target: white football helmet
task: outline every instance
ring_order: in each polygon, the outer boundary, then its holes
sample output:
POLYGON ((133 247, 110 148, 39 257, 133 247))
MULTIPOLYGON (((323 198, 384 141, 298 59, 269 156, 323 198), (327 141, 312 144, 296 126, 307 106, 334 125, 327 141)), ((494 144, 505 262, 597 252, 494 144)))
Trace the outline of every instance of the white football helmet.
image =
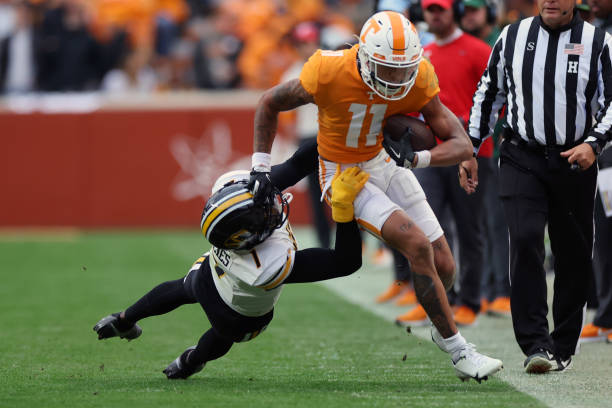
POLYGON ((423 52, 416 29, 412 23, 400 13, 389 11, 383 11, 375 14, 366 21, 360 33, 358 57, 362 79, 377 94, 386 100, 398 100, 404 98, 415 82, 423 52))
POLYGON ((211 244, 218 248, 238 251, 251 249, 265 240, 277 229, 285 223, 289 213, 289 203, 287 197, 282 195, 278 189, 274 188, 270 194, 261 202, 254 202, 252 193, 248 190, 249 171, 239 170, 226 173, 219 177, 213 187, 212 194, 205 205, 202 215, 200 224, 202 233, 211 244))
POLYGON ((212 188, 212 195, 218 191, 225 185, 229 183, 234 183, 240 181, 248 181, 250 177, 250 173, 249 170, 235 170, 223 174, 216 180, 212 188))

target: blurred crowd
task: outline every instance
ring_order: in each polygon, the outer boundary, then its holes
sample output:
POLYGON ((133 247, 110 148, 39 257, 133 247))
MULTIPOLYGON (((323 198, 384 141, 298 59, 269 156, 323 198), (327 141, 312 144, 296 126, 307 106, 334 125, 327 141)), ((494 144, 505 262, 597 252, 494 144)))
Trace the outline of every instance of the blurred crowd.
POLYGON ((46 92, 95 90, 148 92, 161 90, 196 89, 265 88, 278 83, 284 71, 298 59, 295 42, 292 37, 293 28, 301 22, 314 21, 321 30, 321 38, 325 47, 338 47, 338 41, 350 41, 355 30, 371 11, 371 7, 358 1, 287 0, 5 0, 0 0, 0 89, 3 93, 46 92))
MULTIPOLYGON (((104 90, 111 92, 131 91, 144 92, 190 89, 226 89, 239 88, 264 89, 279 82, 284 72, 302 58, 299 48, 304 41, 316 41, 321 48, 334 49, 355 41, 355 34, 377 6, 377 1, 341 0, 0 0, 0 93, 13 93, 104 90), (305 40, 295 29, 303 22, 314 24, 316 35, 305 40)), ((533 0, 506 0, 497 10, 496 23, 502 25, 537 12, 533 0)), ((388 2, 402 4, 424 33, 427 29, 422 20, 421 3, 401 0, 388 2)))

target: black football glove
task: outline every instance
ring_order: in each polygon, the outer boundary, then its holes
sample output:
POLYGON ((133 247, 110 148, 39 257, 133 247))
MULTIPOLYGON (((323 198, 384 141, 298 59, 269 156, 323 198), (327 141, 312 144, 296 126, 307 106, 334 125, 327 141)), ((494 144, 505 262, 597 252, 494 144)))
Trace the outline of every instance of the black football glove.
POLYGON ((168 366, 163 372, 167 377, 169 379, 185 379, 196 373, 200 371, 205 367, 205 363, 197 365, 189 364, 188 359, 189 354, 194 350, 195 350, 196 346, 192 346, 188 348, 178 357, 171 363, 168 366))
POLYGON ((270 172, 263 172, 252 170, 250 174, 250 178, 247 187, 252 193, 254 197, 253 198, 255 203, 260 203, 266 200, 271 194, 273 189, 273 185, 270 178, 270 172))
POLYGON ((385 132, 382 144, 386 151, 399 167, 412 168, 415 157, 415 153, 411 145, 412 129, 407 128, 399 141, 394 140, 389 133, 385 132))

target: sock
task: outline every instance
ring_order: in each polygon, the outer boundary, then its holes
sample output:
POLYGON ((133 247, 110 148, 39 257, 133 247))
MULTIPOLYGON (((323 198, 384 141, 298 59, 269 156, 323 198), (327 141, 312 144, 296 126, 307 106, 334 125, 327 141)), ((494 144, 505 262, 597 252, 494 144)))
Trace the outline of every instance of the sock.
POLYGON ((116 316, 118 320, 116 322, 114 325, 118 331, 123 332, 130 330, 134 325, 134 323, 120 317, 120 313, 114 313, 113 316, 116 316))
POLYGON ((201 337, 195 350, 192 351, 188 356, 188 364, 195 366, 218 358, 226 354, 233 345, 233 341, 220 335, 215 329, 211 328, 201 337))
POLYGON ((167 313, 182 305, 194 303, 197 301, 185 290, 183 283, 183 278, 177 280, 165 282, 159 285, 154 288, 131 306, 125 310, 125 319, 129 322, 135 323, 144 318, 167 313))
POLYGON ((458 359, 460 351, 463 349, 466 344, 466 341, 460 333, 461 332, 457 332, 456 334, 448 338, 440 340, 442 343, 445 349, 451 356, 454 362, 458 359))

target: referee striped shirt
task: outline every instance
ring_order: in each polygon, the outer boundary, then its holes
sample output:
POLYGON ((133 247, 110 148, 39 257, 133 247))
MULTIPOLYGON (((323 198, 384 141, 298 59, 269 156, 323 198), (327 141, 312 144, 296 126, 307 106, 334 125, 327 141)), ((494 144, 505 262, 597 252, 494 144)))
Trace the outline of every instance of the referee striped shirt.
POLYGON ((568 25, 552 30, 545 26, 539 16, 527 18, 504 28, 493 49, 486 69, 480 81, 475 95, 469 123, 469 133, 476 153, 482 141, 491 134, 501 108, 506 105, 507 122, 512 131, 524 141, 548 146, 561 145, 569 147, 584 141, 597 141, 602 148, 612 136, 612 36, 588 23, 576 14, 568 25), (599 106, 598 112, 592 112, 592 105, 599 106), (591 104, 596 97, 597 104, 591 104))

